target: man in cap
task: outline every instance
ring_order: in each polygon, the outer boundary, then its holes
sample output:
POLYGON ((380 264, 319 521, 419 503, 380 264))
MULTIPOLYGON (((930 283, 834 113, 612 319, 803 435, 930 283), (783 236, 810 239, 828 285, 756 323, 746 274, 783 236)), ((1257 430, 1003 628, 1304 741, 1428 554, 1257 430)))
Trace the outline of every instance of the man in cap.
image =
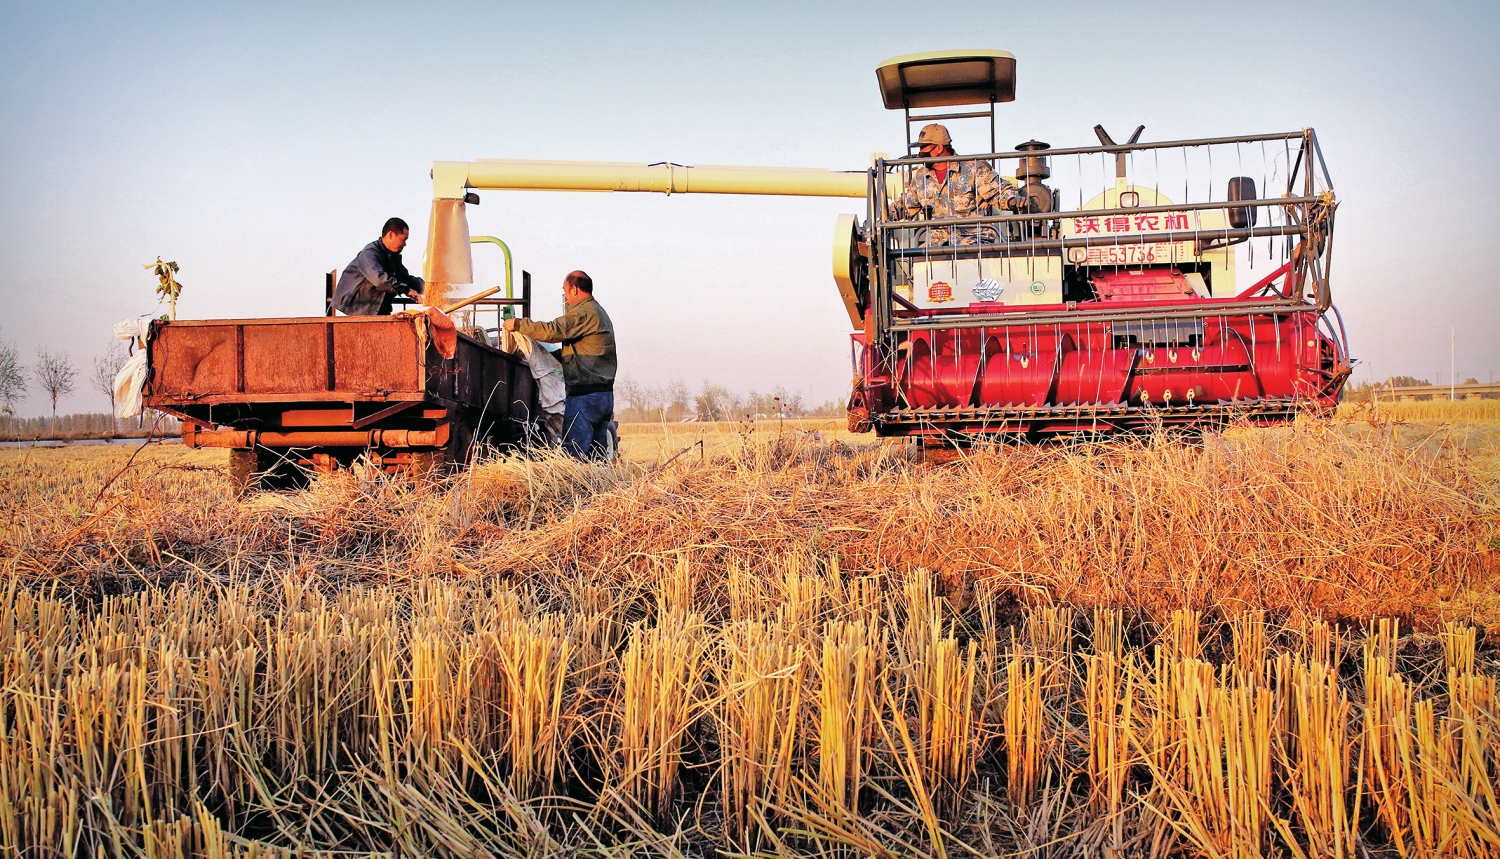
MULTIPOLYGON (((900 197, 892 205, 892 217, 905 220, 979 217, 995 213, 998 208, 1026 211, 1030 204, 1029 198, 1010 183, 998 177, 993 167, 985 161, 956 161, 914 166, 900 197)), ((930 247, 954 244, 965 245, 996 241, 998 236, 993 225, 969 227, 935 227, 927 230, 923 244, 930 247)), ((915 144, 924 158, 936 158, 955 154, 948 130, 942 124, 929 124, 922 128, 915 144)))
POLYGON ((394 217, 385 221, 380 238, 366 245, 341 274, 333 296, 333 307, 349 316, 390 315, 394 298, 400 294, 419 301, 424 287, 422 278, 410 275, 402 263, 401 254, 408 240, 409 228, 404 220, 394 217))
POLYGON ((563 449, 576 458, 605 458, 613 448, 613 387, 617 366, 614 332, 609 316, 594 298, 592 279, 581 270, 566 275, 563 288, 566 310, 564 315, 550 322, 540 322, 524 318, 504 320, 504 328, 542 342, 562 343, 560 358, 566 387, 564 414, 563 449))

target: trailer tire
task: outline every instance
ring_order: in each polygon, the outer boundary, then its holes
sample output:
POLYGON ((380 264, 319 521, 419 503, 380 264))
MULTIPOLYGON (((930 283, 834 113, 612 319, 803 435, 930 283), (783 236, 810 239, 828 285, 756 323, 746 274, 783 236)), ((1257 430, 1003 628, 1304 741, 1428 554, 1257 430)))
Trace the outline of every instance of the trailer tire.
POLYGON ((257 463, 256 475, 259 479, 260 488, 267 490, 294 490, 305 489, 309 484, 310 475, 298 462, 299 456, 294 454, 295 449, 277 449, 257 447, 255 451, 257 463))
POLYGON ((450 471, 467 465, 474 446, 476 435, 473 425, 461 416, 450 421, 448 442, 444 447, 412 451, 410 471, 413 477, 420 480, 435 480, 446 476, 450 471))
POLYGON ((254 449, 230 449, 230 474, 235 492, 241 494, 257 490, 279 490, 304 488, 307 484, 307 474, 294 460, 287 457, 287 452, 258 447, 254 449))
POLYGON ((446 472, 446 455, 444 449, 414 451, 411 455, 410 474, 415 480, 424 481, 440 479, 446 472))
POLYGON ((258 487, 257 460, 256 451, 248 449, 230 449, 229 454, 229 466, 233 489, 236 495, 242 495, 251 489, 252 480, 258 487))
POLYGON ((451 422, 449 442, 444 452, 447 465, 454 467, 462 467, 467 466, 474 447, 476 436, 476 428, 465 416, 459 416, 451 422))

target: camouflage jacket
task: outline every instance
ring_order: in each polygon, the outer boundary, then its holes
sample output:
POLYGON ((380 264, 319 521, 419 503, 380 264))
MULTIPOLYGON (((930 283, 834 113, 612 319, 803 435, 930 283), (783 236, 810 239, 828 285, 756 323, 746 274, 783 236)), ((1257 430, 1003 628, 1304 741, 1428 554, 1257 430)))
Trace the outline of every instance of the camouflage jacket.
MULTIPOLYGON (((1012 184, 1000 178, 990 164, 980 161, 954 162, 941 182, 929 164, 913 167, 902 194, 892 205, 892 217, 901 220, 916 220, 979 217, 998 213, 1021 194, 1012 184)), ((964 245, 996 241, 998 236, 993 224, 980 227, 937 227, 927 230, 922 243, 927 246, 964 245)))

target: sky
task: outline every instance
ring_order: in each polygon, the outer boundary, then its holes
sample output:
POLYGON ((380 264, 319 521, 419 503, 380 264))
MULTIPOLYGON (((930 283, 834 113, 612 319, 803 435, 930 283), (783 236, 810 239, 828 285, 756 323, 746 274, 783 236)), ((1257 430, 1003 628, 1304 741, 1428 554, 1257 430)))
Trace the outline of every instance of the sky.
MULTIPOLYGON (((1500 207, 1484 205, 1500 188, 1500 4, 1489 2, 1386 3, 1005 3, 946 0, 927 11, 918 3, 554 3, 0 3, 6 45, 0 52, 1 335, 29 362, 40 348, 66 352, 86 374, 117 320, 161 311, 146 264, 160 256, 181 265, 181 318, 319 315, 325 272, 343 267, 392 214, 413 224, 406 264, 420 271, 434 161, 491 158, 569 159, 865 169, 873 153, 903 150, 902 115, 882 109, 873 68, 893 55, 940 49, 999 48, 1017 55, 1017 101, 998 106, 1001 149, 1033 137, 1057 147, 1091 145, 1096 122, 1122 137, 1143 123, 1145 141, 1316 129, 1340 200, 1331 282, 1362 380, 1402 374, 1447 381, 1452 350, 1459 377, 1489 381, 1500 367, 1500 276, 1494 271, 1500 207)), ((859 200, 684 195, 485 192, 469 213, 471 233, 502 237, 537 286, 537 317, 561 313, 560 279, 573 268, 589 271, 617 329, 622 373, 642 383, 713 381, 740 390, 787 387, 814 403, 843 397, 849 384, 849 325, 829 272, 834 218, 864 211, 859 200)), ((503 281, 497 248, 475 247, 477 286, 503 281)), ((58 412, 105 410, 106 398, 83 384, 58 412)), ((953 127, 959 152, 987 150, 988 129, 953 127)), ((45 414, 51 406, 34 386, 20 414, 45 414)))

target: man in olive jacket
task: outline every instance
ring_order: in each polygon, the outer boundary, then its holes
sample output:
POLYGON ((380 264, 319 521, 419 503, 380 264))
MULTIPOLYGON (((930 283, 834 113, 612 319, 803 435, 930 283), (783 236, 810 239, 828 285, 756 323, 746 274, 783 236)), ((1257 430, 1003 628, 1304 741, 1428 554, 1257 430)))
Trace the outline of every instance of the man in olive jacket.
POLYGON ((523 318, 505 320, 504 328, 538 341, 562 343, 560 356, 566 388, 563 448, 576 458, 604 458, 611 448, 611 424, 613 420, 613 387, 617 369, 616 347, 612 324, 606 312, 593 297, 593 282, 585 272, 575 271, 566 276, 563 287, 566 310, 564 315, 550 322, 541 322, 523 318))

